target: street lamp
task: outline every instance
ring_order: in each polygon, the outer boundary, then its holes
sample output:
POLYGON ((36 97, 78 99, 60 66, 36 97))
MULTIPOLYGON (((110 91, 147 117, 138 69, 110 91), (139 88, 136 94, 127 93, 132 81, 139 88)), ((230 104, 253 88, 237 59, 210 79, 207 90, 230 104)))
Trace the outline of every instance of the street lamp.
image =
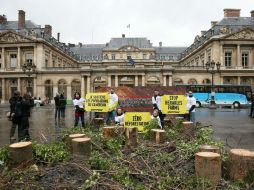
POLYGON ((215 108, 215 99, 214 84, 214 74, 218 72, 219 74, 220 70, 220 64, 218 61, 216 64, 214 60, 210 61, 210 60, 206 63, 205 67, 206 65, 206 69, 208 73, 212 74, 211 92, 211 95, 210 108, 215 108))
POLYGON ((36 73, 36 65, 32 63, 32 60, 28 60, 26 64, 25 62, 21 67, 25 75, 26 74, 28 77, 28 86, 30 89, 31 79, 32 78, 30 78, 32 74, 36 73))

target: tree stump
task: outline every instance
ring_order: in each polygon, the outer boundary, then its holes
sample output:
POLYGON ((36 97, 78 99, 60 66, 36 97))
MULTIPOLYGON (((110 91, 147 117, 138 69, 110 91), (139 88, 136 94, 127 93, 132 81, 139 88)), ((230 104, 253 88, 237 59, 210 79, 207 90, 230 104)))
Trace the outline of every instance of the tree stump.
POLYGON ((32 144, 31 142, 19 142, 17 143, 11 144, 9 147, 10 158, 15 164, 19 164, 23 162, 29 162, 33 159, 32 144))
POLYGON ((154 142, 159 144, 160 143, 164 143, 165 141, 165 130, 157 129, 152 129, 151 132, 151 137, 154 142))
POLYGON ((205 179, 209 181, 214 184, 217 184, 221 178, 221 159, 220 154, 211 152, 199 152, 195 154, 195 166, 196 176, 199 178, 205 179))
POLYGON ((172 119, 170 118, 165 118, 164 121, 164 125, 168 127, 172 127, 172 119))
POLYGON ((85 134, 70 134, 67 140, 67 146, 72 153, 72 139, 78 138, 82 138, 85 137, 85 134))
POLYGON ((72 152, 74 155, 83 156, 87 158, 90 156, 91 152, 91 139, 86 137, 82 138, 76 138, 72 139, 72 152))
POLYGON ((200 152, 212 152, 220 154, 220 150, 218 146, 208 145, 203 145, 201 146, 200 147, 199 153, 200 152))
POLYGON ((104 123, 104 118, 94 118, 92 122, 95 128, 98 129, 102 127, 104 123))
POLYGON ((234 180, 240 180, 247 176, 248 172, 253 171, 254 171, 254 152, 244 149, 231 149, 229 154, 230 164, 229 171, 230 169, 230 178, 234 180))
POLYGON ((186 137, 190 138, 193 137, 194 133, 193 127, 194 129, 193 124, 193 122, 187 121, 184 122, 182 122, 182 134, 186 137))
POLYGON ((175 117, 175 120, 178 121, 184 121, 184 117, 175 117))
POLYGON ((137 147, 138 143, 137 142, 138 129, 136 128, 126 128, 125 131, 125 135, 126 139, 125 144, 125 148, 133 148, 137 147))
POLYGON ((114 138, 116 135, 117 137, 116 128, 115 126, 106 126, 108 127, 103 127, 103 137, 106 138, 114 138))

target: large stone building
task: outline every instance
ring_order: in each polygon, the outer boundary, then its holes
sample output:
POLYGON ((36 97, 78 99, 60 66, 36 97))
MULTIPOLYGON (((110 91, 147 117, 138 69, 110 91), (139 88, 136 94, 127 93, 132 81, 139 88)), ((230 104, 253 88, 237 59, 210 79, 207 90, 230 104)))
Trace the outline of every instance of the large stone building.
POLYGON ((83 97, 87 92, 95 91, 96 87, 103 86, 115 87, 122 86, 150 86, 152 85, 169 86, 177 84, 207 84, 211 83, 211 76, 204 67, 206 63, 212 60, 221 64, 221 72, 215 75, 215 83, 220 84, 249 84, 254 86, 254 10, 249 17, 240 17, 240 9, 224 9, 224 18, 220 21, 212 21, 210 29, 206 31, 201 31, 201 34, 196 36, 193 43, 188 47, 164 47, 160 41, 159 46, 155 46, 146 38, 133 38, 127 37, 123 34, 121 38, 112 38, 107 44, 85 44, 79 43, 78 45, 61 43, 59 32, 56 40, 52 35, 52 28, 49 24, 44 27, 35 24, 31 21, 25 19, 25 12, 20 10, 18 16, 18 21, 8 21, 5 15, 0 15, 0 96, 1 102, 6 102, 15 90, 21 91, 21 93, 30 92, 35 96, 43 98, 48 97, 52 98, 57 91, 66 94, 68 100, 72 99, 72 96, 75 91, 80 91, 83 97), (27 68, 31 68, 30 72, 27 68))

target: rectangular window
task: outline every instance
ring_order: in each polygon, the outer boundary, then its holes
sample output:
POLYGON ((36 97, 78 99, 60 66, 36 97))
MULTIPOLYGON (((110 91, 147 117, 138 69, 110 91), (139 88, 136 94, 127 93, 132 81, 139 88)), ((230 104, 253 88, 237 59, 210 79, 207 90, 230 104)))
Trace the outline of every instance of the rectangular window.
POLYGON ((242 67, 246 68, 247 66, 248 68, 248 56, 249 56, 247 52, 243 52, 242 55, 242 67))
POLYGON ((2 63, 1 54, 0 55, 0 69, 2 67, 2 63))
POLYGON ((225 61, 224 64, 225 62, 225 67, 231 67, 232 65, 232 52, 225 52, 224 61, 225 61))
POLYGON ((26 62, 26 64, 31 66, 33 63, 33 54, 26 54, 25 56, 26 62))
POLYGON ((131 55, 127 55, 127 60, 131 59, 131 55))
POLYGON ((115 54, 112 54, 112 60, 115 60, 115 54))
POLYGON ((143 59, 147 59, 147 54, 143 54, 143 59))
POLYGON ((11 63, 10 67, 12 68, 16 68, 17 66, 17 55, 15 54, 10 54, 10 59, 11 63))

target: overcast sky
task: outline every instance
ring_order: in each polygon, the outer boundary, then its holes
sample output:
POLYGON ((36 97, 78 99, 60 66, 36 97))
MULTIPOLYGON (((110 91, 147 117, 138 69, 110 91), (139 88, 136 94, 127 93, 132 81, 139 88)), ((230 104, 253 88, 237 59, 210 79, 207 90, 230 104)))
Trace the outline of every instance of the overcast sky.
POLYGON ((250 17, 250 11, 254 9, 254 4, 253 0, 39 0, 0 0, 0 14, 6 14, 8 20, 18 20, 18 10, 23 9, 26 13, 26 20, 31 20, 42 27, 46 24, 52 25, 53 29, 53 34, 55 37, 57 32, 61 32, 61 41, 68 43, 104 43, 109 42, 110 38, 115 37, 120 37, 123 33, 131 37, 147 37, 156 47, 161 40, 164 46, 189 46, 193 41, 195 36, 199 34, 201 30, 207 30, 210 26, 210 21, 219 20, 223 19, 223 8, 237 8, 241 9, 241 16, 250 17), (130 30, 126 27, 130 23, 130 30))

